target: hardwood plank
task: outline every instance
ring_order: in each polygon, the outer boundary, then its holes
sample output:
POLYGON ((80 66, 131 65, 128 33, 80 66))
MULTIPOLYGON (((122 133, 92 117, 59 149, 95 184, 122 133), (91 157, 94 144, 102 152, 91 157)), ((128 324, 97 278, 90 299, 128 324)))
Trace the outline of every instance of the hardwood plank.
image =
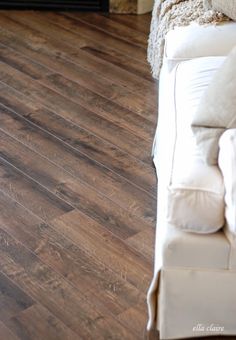
MULTIPOLYGON (((89 96, 96 94, 120 105, 120 111, 122 111, 122 106, 128 110, 127 116, 131 118, 134 117, 132 123, 137 125, 137 121, 141 123, 143 127, 146 125, 149 130, 145 136, 148 140, 153 130, 153 125, 146 117, 146 112, 153 112, 154 108, 150 107, 149 102, 152 102, 150 95, 143 93, 143 97, 139 97, 128 89, 102 77, 98 75, 94 78, 94 73, 67 61, 62 60, 58 63, 58 59, 46 57, 45 61, 50 68, 47 68, 24 56, 1 44, 0 47, 0 61, 1 61, 13 67, 35 79, 40 79, 45 78, 52 73, 58 72, 60 75, 64 74, 63 77, 66 75, 67 80, 71 80, 71 86, 74 85, 74 89, 77 94, 83 92, 87 89, 88 95, 89 96), (147 99, 143 99, 144 96, 147 99)), ((123 125, 127 127, 127 119, 123 120, 123 125)), ((110 118, 114 121, 114 113, 110 118)), ((120 117, 124 117, 124 112, 122 116, 120 113, 120 117)), ((140 133, 143 130, 139 129, 140 133)), ((119 117, 117 114, 116 119, 119 117)), ((78 97, 73 96, 78 99, 78 97)))
POLYGON ((151 194, 152 192, 156 196, 156 180, 154 170, 129 155, 116 147, 93 134, 58 115, 39 106, 32 102, 25 96, 11 88, 2 86, 0 94, 0 101, 5 106, 15 111, 20 115, 44 130, 56 136, 66 143, 82 152, 84 154, 100 163, 115 172, 129 180, 131 182, 142 188, 151 194))
POLYGON ((103 230, 100 225, 82 215, 76 210, 51 221, 54 228, 63 233, 68 237, 72 237, 78 246, 85 251, 102 260, 100 261, 108 266, 112 266, 113 270, 117 272, 121 277, 133 284, 143 292, 147 290, 151 275, 152 265, 143 257, 134 250, 118 239, 114 240, 112 235, 103 230), (124 254, 126 254, 124 259, 124 254))
MULTIPOLYGON (((29 123, 11 111, 5 108, 0 106, 1 115, 0 119, 2 127, 1 129, 19 140, 37 152, 45 156, 59 166, 76 177, 93 187, 107 197, 111 199, 120 206, 138 216, 139 217, 152 221, 155 219, 154 213, 155 205, 155 200, 146 192, 141 190, 113 172, 90 159, 73 148, 71 148, 43 131, 38 129, 33 125, 29 123), (27 133, 22 133, 22 127, 27 133)), ((7 151, 7 144, 1 146, 7 151)))
POLYGON ((150 195, 156 196, 154 169, 139 161, 111 145, 100 138, 97 138, 93 135, 84 133, 84 130, 60 117, 47 110, 43 109, 32 113, 27 116, 27 120, 33 123, 56 136, 69 145, 90 158, 95 160, 99 163, 128 180, 136 186, 145 190, 150 195))
POLYGON ((95 56, 100 59, 109 63, 117 66, 120 68, 132 73, 145 79, 153 83, 154 81, 150 73, 150 68, 148 67, 144 64, 137 61, 137 62, 133 60, 130 56, 124 55, 118 52, 111 49, 105 47, 101 48, 95 44, 94 43, 90 43, 85 46, 80 48, 82 49, 82 50, 95 56))
MULTIPOLYGON (((75 64, 79 64, 83 67, 112 81, 116 80, 120 84, 129 89, 142 96, 144 101, 146 96, 150 100, 149 104, 155 108, 156 107, 155 103, 157 89, 156 88, 155 82, 150 83, 144 79, 113 65, 91 55, 82 50, 82 48, 87 46, 96 48, 101 51, 106 50, 109 46, 108 42, 101 46, 99 40, 91 40, 87 37, 80 46, 75 46, 74 41, 81 40, 81 30, 77 21, 71 18, 51 12, 41 14, 35 11, 33 20, 31 14, 24 11, 24 15, 18 17, 13 11, 9 12, 0 12, 5 14, 1 14, 1 20, 4 24, 3 28, 9 30, 14 33, 17 28, 19 29, 17 36, 22 36, 27 44, 27 39, 35 39, 29 44, 41 50, 48 46, 54 47, 49 50, 58 50, 57 57, 63 56, 72 60, 75 64), (60 39, 65 35, 65 39, 63 41, 56 38, 60 32, 60 39), (42 25, 42 20, 44 20, 44 25, 42 25), (70 29, 65 30, 65 27, 70 29), (36 39, 37 46, 35 43, 36 39), (45 23, 45 18, 47 19, 45 23)), ((146 56, 139 58, 139 62, 146 60, 146 56)), ((131 53, 127 57, 132 58, 137 54, 131 53)), ((120 53, 120 49, 114 51, 120 53)), ((137 63, 134 59, 132 63, 137 63)))
MULTIPOLYGON (((56 311, 60 319, 60 310, 67 305, 68 300, 72 302, 68 309, 68 312, 73 315, 74 314, 69 312, 73 309, 77 310, 81 297, 78 290, 74 291, 72 287, 56 273, 37 259, 37 257, 29 251, 7 233, 0 228, 1 255, 1 259, 0 259, 2 271, 6 275, 22 289, 32 296, 37 301, 39 298, 43 305, 48 305, 48 309, 53 312, 56 311), (57 312, 57 303, 62 302, 60 304, 57 312)), ((76 320, 74 316, 71 321, 71 323, 76 320)), ((78 316, 77 322, 79 322, 79 316, 81 312, 78 316)), ((70 325, 69 319, 66 323, 70 325)), ((78 330, 78 326, 74 329, 78 330)))
POLYGON ((66 326, 45 308, 38 304, 36 304, 31 307, 8 320, 6 323, 9 328, 21 339, 28 340, 39 339, 62 340, 70 340, 72 339, 77 340, 82 339, 79 335, 75 333, 66 326))
POLYGON ((147 323, 146 312, 145 308, 142 307, 144 306, 134 306, 136 307, 132 307, 122 313, 118 316, 118 320, 122 321, 122 323, 126 324, 131 325, 132 329, 137 335, 137 336, 143 334, 143 339, 146 337, 144 337, 146 325, 147 323))
POLYGON ((109 14, 103 14, 103 16, 105 16, 111 20, 115 21, 127 27, 129 27, 133 29, 142 33, 145 33, 147 38, 150 31, 151 15, 150 13, 143 15, 135 15, 125 14, 127 15, 121 14, 113 14, 107 13, 109 14))
POLYGON ((134 248, 141 254, 148 259, 151 263, 154 261, 154 257, 153 250, 155 246, 155 229, 154 227, 152 231, 148 230, 141 231, 136 234, 133 236, 129 237, 126 241, 126 243, 134 248))
MULTIPOLYGON (((80 20, 75 20, 71 17, 71 13, 67 13, 66 15, 57 15, 51 12, 46 14, 49 20, 56 24, 62 28, 66 26, 69 31, 77 34, 81 34, 80 26, 83 22, 80 20)), ((150 83, 143 79, 142 84, 138 84, 140 79, 139 77, 132 76, 129 71, 123 73, 126 77, 126 87, 130 83, 129 81, 133 82, 132 88, 136 88, 137 91, 141 90, 142 91, 148 90, 150 94, 151 92, 156 97, 155 92, 156 94, 155 87, 156 86, 150 86, 150 83)), ((91 40, 87 38, 87 42, 85 46, 90 45, 96 47, 101 51, 107 48, 109 46, 108 42, 106 45, 106 40, 102 40, 102 46, 97 45, 101 43, 101 41, 98 39, 91 38, 91 40)), ((147 68, 146 57, 147 57, 146 52, 146 48, 144 48, 145 53, 143 57, 137 58, 139 62, 144 63, 147 68)), ((124 55, 133 59, 135 64, 137 55, 129 53, 124 55)), ((119 52, 123 52, 118 48, 113 51, 119 52)), ((97 29, 100 27, 93 26, 97 29)), ((79 48, 83 49, 84 45, 79 48)), ((114 44, 110 44, 114 48, 114 44)), ((115 78, 118 80, 120 77, 115 78)), ((112 69, 115 70, 114 66, 112 69)), ((113 75, 114 77, 114 72, 113 75)), ((125 82, 124 85, 125 87, 125 82)), ((154 106, 154 101, 153 104, 154 106)))
POLYGON ((22 311, 28 308, 34 304, 34 302, 31 297, 30 297, 14 284, 4 275, 0 272, 0 320, 4 322, 6 325, 6 320, 10 319, 12 317, 22 311))
POLYGON ((41 304, 59 319, 62 319, 66 325, 80 336, 91 340, 95 338, 102 339, 109 337, 112 339, 122 338, 133 339, 133 335, 116 321, 107 315, 107 317, 98 312, 93 305, 84 299, 82 294, 65 280, 58 274, 39 260, 34 254, 30 252, 21 244, 0 228, 0 263, 3 273, 8 276, 22 289, 36 300, 40 300, 41 304))
MULTIPOLYGON (((75 176, 83 180, 91 186, 95 185, 97 190, 104 194, 118 204, 138 216, 145 211, 145 217, 150 218, 153 211, 153 206, 154 200, 142 190, 142 192, 137 188, 127 182, 124 182, 121 177, 115 176, 114 173, 93 163, 92 160, 86 160, 85 156, 78 153, 73 149, 71 149, 65 145, 61 144, 57 141, 55 142, 50 135, 44 135, 43 131, 39 131, 33 126, 29 125, 19 117, 9 110, 1 109, 1 120, 4 130, 18 138, 35 150, 48 157, 58 165, 75 176), (27 135, 22 133, 21 125, 27 132, 27 135), (18 134, 14 133, 18 130, 20 130, 18 134), (60 148, 60 157, 58 157, 59 153, 60 148), (47 151, 47 155, 45 155, 45 151, 47 151), (107 186, 103 186, 105 182, 107 186), (80 170, 78 174, 78 169, 80 170)), ((5 149, 7 149, 7 145, 6 143, 5 149)))
POLYGON ((41 77, 45 77, 49 74, 53 72, 44 66, 39 64, 32 60, 29 60, 25 58, 21 58, 19 54, 8 48, 0 43, 0 60, 17 69, 21 71, 29 76, 34 79, 40 79, 41 77))
POLYGON ((134 234, 138 231, 149 229, 153 225, 148 219, 144 221, 138 218, 126 210, 121 208, 110 200, 100 194, 92 188, 85 185, 80 181, 72 176, 67 172, 57 167, 46 158, 34 153, 33 151, 23 146, 16 140, 2 133, 1 134, 1 155, 4 160, 27 176, 32 180, 44 187, 50 192, 66 201, 70 205, 80 210, 87 215, 101 224, 116 235, 124 239, 134 234))
MULTIPOLYGON (((83 248, 78 246, 73 238, 73 233, 66 238, 65 232, 60 233, 58 228, 53 228, 48 223, 47 225, 40 219, 25 209, 21 205, 4 194, 0 191, 0 209, 2 213, 0 224, 3 229, 27 247, 45 263, 59 273, 82 292, 84 296, 93 295, 93 304, 99 305, 99 309, 108 314, 116 315, 127 309, 128 307, 144 301, 145 291, 140 291, 136 286, 140 287, 140 280, 143 275, 141 271, 134 282, 135 284, 130 283, 131 280, 125 280, 121 278, 120 273, 116 274, 114 269, 108 262, 108 266, 100 257, 94 255, 98 248, 89 249, 86 253, 83 248)), ((77 211, 77 217, 80 223, 85 223, 92 228, 95 223, 82 214, 77 211)), ((134 277, 132 266, 120 261, 120 266, 124 266, 129 273, 127 277, 134 277)), ((133 262, 140 263, 136 253, 129 251, 130 256, 133 262)), ((117 249, 117 245, 120 241, 113 238, 114 249, 117 249)), ((99 226, 103 233, 103 238, 105 238, 106 233, 105 229, 99 226)), ((113 255, 114 250, 111 248, 110 257, 115 255, 113 255)), ((66 232, 70 226, 65 228, 66 232)))
POLYGON ((112 45, 116 49, 127 55, 132 55, 134 59, 145 60, 146 55, 146 51, 144 47, 134 46, 129 43, 125 41, 120 37, 116 37, 112 36, 109 32, 105 32, 100 30, 95 27, 92 27, 88 24, 77 19, 71 18, 66 15, 58 13, 54 14, 53 12, 45 12, 45 16, 53 18, 55 25, 59 22, 62 23, 63 17, 68 24, 65 26, 66 30, 74 32, 79 32, 81 36, 90 40, 94 40, 98 42, 102 45, 112 45), (76 30, 73 29, 76 27, 76 30))
POLYGON ((0 11, 0 253, 0 304, 5 304, 0 313, 0 338, 5 340, 28 339, 143 339, 147 314, 145 296, 152 274, 152 269, 156 196, 154 171, 150 155, 152 139, 156 123, 156 83, 152 80, 146 58, 147 29, 150 23, 150 15, 117 17, 112 15, 26 11, 0 11))
MULTIPOLYGON (((129 131, 118 125, 85 108, 79 104, 56 92, 40 84, 36 84, 31 78, 5 64, 0 63, 0 73, 1 81, 6 84, 21 92, 32 100, 35 100, 53 111, 57 111, 61 115, 67 117, 72 115, 76 117, 79 124, 100 137, 116 145, 123 150, 146 163, 150 164, 150 158, 151 143, 133 134, 129 131)), ((96 105, 92 96, 89 101, 93 107, 102 113, 104 110, 103 106, 99 105, 99 100, 96 105)), ((57 85, 63 89, 67 89, 67 82, 58 80, 57 85)), ((107 111, 113 108, 105 105, 107 111)))
POLYGON ((4 325, 0 320, 0 335, 2 339, 7 340, 19 340, 19 338, 9 330, 10 329, 5 326, 7 325, 4 325))
POLYGON ((31 180, 22 173, 15 169, 11 165, 0 158, 0 185, 1 189, 14 199, 21 201, 24 201, 25 206, 30 206, 31 210, 46 221, 48 221, 66 212, 73 210, 73 207, 67 203, 51 193, 45 189, 37 183, 31 180))
MULTIPOLYGON (((77 86, 72 93, 77 102, 93 110, 94 108, 96 113, 100 113, 100 116, 104 117, 128 129, 133 133, 145 139, 150 140, 154 132, 154 124, 147 118, 152 110, 145 106, 143 99, 138 100, 135 96, 126 89, 118 87, 116 91, 117 85, 98 76, 99 77, 94 78, 94 74, 66 60, 57 58, 48 54, 38 53, 36 54, 26 47, 22 49, 22 45, 20 41, 19 49, 29 56, 27 58, 21 54, 14 52, 10 49, 2 45, 3 57, 0 56, 0 60, 10 65, 11 65, 12 54, 15 54, 14 63, 15 68, 27 74, 28 70, 22 69, 22 64, 30 64, 32 59, 37 60, 41 63, 47 64, 48 69, 47 73, 55 73, 54 71, 67 76, 67 79, 71 79, 76 83, 73 87, 77 86), (96 102, 100 102, 101 109, 97 112, 95 107, 84 104, 87 97, 96 100, 96 102), (137 112, 142 112, 145 111, 145 116, 136 115, 137 112), (74 95, 75 90, 77 94, 81 93, 79 97, 74 95), (9 54, 9 58, 6 57, 7 50, 9 54), (91 90, 86 92, 86 88, 91 90), (124 107, 120 106, 119 103, 120 102, 124 107), (79 87, 78 83, 82 84, 79 87)), ((4 42, 15 47, 16 44, 10 36, 4 38, 4 42)), ((35 63, 33 63, 30 68, 34 68, 34 72, 37 72, 38 65, 36 63, 36 71, 34 67, 35 63)))
POLYGON ((97 13, 81 13, 79 12, 75 13, 62 13, 69 16, 83 22, 87 23, 92 26, 95 26, 96 30, 103 31, 110 35, 128 42, 132 45, 136 45, 145 48, 147 47, 147 35, 141 32, 137 32, 137 31, 127 26, 122 25, 115 21, 111 21, 110 19, 105 16, 102 16, 97 13))
POLYGON ((139 99, 136 94, 122 94, 113 100, 113 94, 110 95, 108 100, 100 96, 104 91, 103 85, 99 91, 98 89, 100 85, 95 82, 93 90, 97 87, 97 92, 100 92, 99 95, 87 89, 82 88, 78 83, 78 80, 75 82, 68 79, 56 73, 45 77, 39 82, 56 91, 62 95, 94 112, 95 111, 104 117, 121 126, 130 130, 130 132, 149 141, 152 139, 153 131, 153 125, 156 126, 145 118, 148 116, 154 116, 155 108, 152 108, 145 104, 145 93, 143 93, 144 97, 139 99), (132 114, 131 112, 138 113, 141 117, 132 114), (128 111, 123 109, 120 104, 125 107, 128 111), (119 105, 115 105, 117 101, 119 105), (114 116, 116 117, 116 121, 114 120, 114 116), (135 131, 133 130, 135 125, 135 131))
MULTIPOLYGON (((32 55, 35 51, 35 58, 38 51, 39 56, 47 51, 53 54, 60 59, 62 57, 66 59, 71 55, 71 59, 80 50, 73 47, 65 44, 61 41, 51 39, 47 35, 42 33, 33 27, 21 23, 21 19, 15 12, 15 16, 9 17, 9 12, 1 11, 0 15, 1 21, 0 31, 1 33, 1 43, 6 45, 16 50, 20 47, 19 41, 22 45, 23 51, 28 49, 32 51, 32 55)), ((86 45, 87 40, 80 38, 77 43, 82 45, 78 47, 81 47, 86 45)))
POLYGON ((13 111, 17 111, 20 114, 25 114, 33 112, 43 107, 41 105, 35 101, 24 95, 12 88, 7 86, 3 83, 0 80, 0 90, 1 88, 0 97, 0 103, 2 107, 5 106, 13 110, 13 111))

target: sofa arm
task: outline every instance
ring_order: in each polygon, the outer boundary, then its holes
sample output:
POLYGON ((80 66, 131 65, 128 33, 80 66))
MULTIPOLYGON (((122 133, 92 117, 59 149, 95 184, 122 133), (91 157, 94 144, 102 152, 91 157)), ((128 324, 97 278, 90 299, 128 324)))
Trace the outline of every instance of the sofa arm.
POLYGON ((225 188, 225 202, 226 206, 225 211, 225 217, 226 221, 224 229, 225 234, 231 246, 231 252, 229 261, 229 265, 230 269, 236 269, 236 129, 227 129, 223 134, 220 139, 219 144, 219 157, 218 162, 223 176, 225 188))
POLYGON ((207 26, 194 23, 185 27, 177 27, 167 33, 165 40, 164 63, 167 62, 169 67, 169 71, 180 61, 198 57, 213 56, 226 56, 236 44, 236 22, 225 22, 218 25, 212 25, 207 26))

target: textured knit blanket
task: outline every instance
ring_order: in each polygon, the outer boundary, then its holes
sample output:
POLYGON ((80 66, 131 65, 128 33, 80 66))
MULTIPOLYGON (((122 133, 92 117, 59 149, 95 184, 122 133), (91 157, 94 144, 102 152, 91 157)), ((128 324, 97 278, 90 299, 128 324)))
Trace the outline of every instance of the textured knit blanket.
POLYGON ((215 24, 230 19, 224 15, 209 8, 207 5, 209 1, 205 0, 155 0, 152 17, 151 28, 148 47, 148 60, 151 66, 153 77, 158 78, 162 63, 163 57, 165 37, 167 32, 177 26, 187 26, 192 22, 196 22, 200 24, 215 24))

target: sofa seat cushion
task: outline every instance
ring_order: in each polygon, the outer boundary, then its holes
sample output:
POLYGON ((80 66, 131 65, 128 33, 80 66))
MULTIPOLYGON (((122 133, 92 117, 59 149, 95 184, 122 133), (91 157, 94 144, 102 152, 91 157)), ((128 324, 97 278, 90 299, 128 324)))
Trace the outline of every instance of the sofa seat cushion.
POLYGON ((207 235, 203 235, 191 233, 186 233, 181 231, 173 225, 169 224, 167 226, 168 230, 163 244, 163 268, 172 267, 188 267, 195 268, 228 269, 230 253, 230 245, 223 231, 219 231, 213 234, 207 235))
POLYGON ((173 224, 181 230, 200 233, 211 233, 216 231, 222 227, 224 223, 224 185, 222 176, 218 166, 214 166, 208 165, 202 161, 201 155, 196 146, 196 141, 191 126, 192 118, 197 109, 200 99, 216 71, 224 61, 225 57, 206 57, 182 62, 174 69, 172 82, 174 82, 173 97, 168 97, 173 103, 173 107, 169 114, 170 126, 174 124, 176 128, 165 131, 166 139, 171 140, 170 131, 174 134, 172 149, 168 151, 169 155, 170 163, 169 177, 166 181, 167 185, 167 214, 166 218, 168 223, 173 224))

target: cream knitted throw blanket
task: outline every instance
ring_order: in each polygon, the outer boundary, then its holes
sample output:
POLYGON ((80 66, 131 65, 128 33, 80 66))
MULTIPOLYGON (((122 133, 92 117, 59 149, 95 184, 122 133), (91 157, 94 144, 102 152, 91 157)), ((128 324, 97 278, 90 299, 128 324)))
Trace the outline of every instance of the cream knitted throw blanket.
POLYGON ((218 11, 217 12, 207 8, 207 0, 156 0, 154 5, 152 17, 151 28, 148 47, 148 60, 151 66, 153 77, 158 78, 162 63, 163 57, 165 35, 170 30, 177 26, 186 26, 195 21, 201 24, 208 24, 212 23, 214 24, 230 19, 218 11))

